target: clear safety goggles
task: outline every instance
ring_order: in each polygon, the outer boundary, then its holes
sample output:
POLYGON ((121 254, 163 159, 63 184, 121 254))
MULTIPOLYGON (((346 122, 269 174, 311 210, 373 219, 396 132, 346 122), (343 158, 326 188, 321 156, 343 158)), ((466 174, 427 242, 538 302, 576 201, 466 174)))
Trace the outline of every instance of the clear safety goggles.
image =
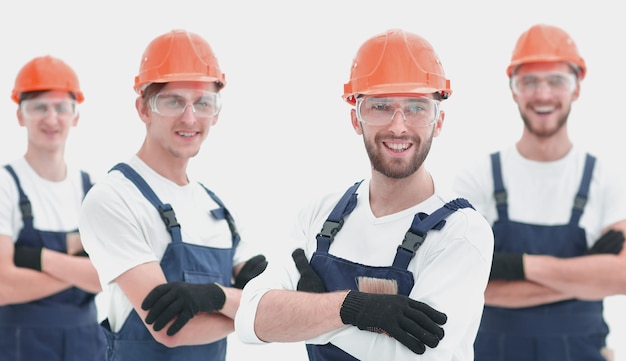
POLYGON ((427 127, 433 124, 437 121, 439 114, 439 101, 424 96, 383 95, 385 96, 362 96, 357 98, 356 105, 356 110, 357 118, 361 123, 377 126, 387 125, 392 122, 397 113, 401 114, 404 121, 409 125, 417 127, 427 127))
POLYGON ((74 118, 78 111, 77 102, 73 100, 34 99, 33 99, 25 99, 20 104, 20 109, 23 116, 29 119, 42 119, 48 116, 52 110, 56 116, 56 117, 62 120, 70 120, 74 118))
POLYGON ((577 78, 575 74, 571 73, 553 72, 538 72, 519 75, 514 75, 511 79, 511 87, 514 93, 518 95, 529 96, 534 94, 541 88, 542 84, 546 85, 548 90, 553 94, 570 94, 575 90, 577 82, 577 78))
POLYGON ((163 116, 179 116, 183 114, 188 106, 190 105, 194 114, 198 118, 210 118, 216 116, 221 111, 221 99, 219 93, 204 91, 193 90, 185 91, 176 90, 176 92, 167 91, 158 93, 149 99, 149 104, 152 111, 163 116))

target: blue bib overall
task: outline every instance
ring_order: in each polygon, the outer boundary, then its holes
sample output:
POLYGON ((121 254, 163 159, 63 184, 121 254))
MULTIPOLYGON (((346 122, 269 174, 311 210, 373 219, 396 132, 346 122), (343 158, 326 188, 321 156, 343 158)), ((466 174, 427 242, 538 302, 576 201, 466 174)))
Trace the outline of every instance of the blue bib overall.
MULTIPOLYGON (((171 236, 172 240, 166 249, 160 264, 168 282, 181 281, 193 283, 209 283, 216 282, 225 286, 230 286, 234 251, 240 239, 233 220, 229 212, 219 198, 211 191, 202 185, 209 195, 220 207, 210 212, 214 218, 227 221, 232 235, 233 248, 225 249, 209 247, 183 243, 180 228, 171 205, 162 203, 142 177, 126 164, 120 163, 110 169, 121 171, 127 178, 133 182, 142 193, 158 210, 171 236)), ((222 339, 209 344, 193 346, 184 346, 169 348, 155 341, 136 311, 132 310, 119 332, 115 333, 111 331, 107 319, 103 323, 108 343, 107 361, 131 361, 141 360, 160 361, 177 360, 194 361, 201 360, 222 361, 226 359, 227 339, 222 339)))
MULTIPOLYGON (((481 323, 475 344, 475 361, 605 361, 599 350, 605 346, 605 339, 608 333, 608 328, 602 317, 603 305, 601 301, 588 302, 573 299, 534 307, 515 309, 485 306, 481 323)), ((587 155, 582 181, 574 201, 571 217, 568 224, 553 226, 546 226, 518 223, 508 219, 506 192, 502 179, 499 152, 491 155, 498 217, 493 227, 495 246, 495 252, 506 252, 549 255, 563 258, 581 256, 587 252, 587 244, 584 230, 578 226, 588 195, 595 159, 592 155, 587 155)))
MULTIPOLYGON (((84 361, 104 361, 106 341, 97 320, 97 312, 95 302, 95 295, 74 287, 35 301, 0 307, 0 361, 39 361, 43 360, 84 361)), ((22 188, 16 173, 11 166, 5 165, 6 169, 14 179, 19 193, 20 209, 22 216, 23 225, 14 246, 42 247, 63 253, 67 253, 67 233, 38 230, 34 228, 34 218, 30 201, 22 188)), ((83 193, 87 192, 92 185, 87 173, 82 172, 83 193)), ((77 228, 71 232, 78 232, 77 228)))
MULTIPOLYGON (((329 292, 340 290, 358 290, 358 278, 363 276, 397 281, 398 293, 403 295, 408 296, 414 285, 414 274, 407 269, 410 262, 418 249, 425 240, 427 232, 433 229, 439 230, 444 226, 446 217, 458 209, 472 206, 465 200, 459 198, 448 203, 430 215, 421 212, 415 215, 411 226, 398 248, 392 265, 387 267, 377 267, 359 264, 334 256, 328 252, 330 245, 343 225, 344 219, 355 208, 357 201, 357 195, 356 191, 361 182, 358 182, 349 188, 331 212, 320 233, 316 236, 317 242, 317 248, 311 257, 310 264, 323 281, 326 289, 329 292)), ((331 343, 322 345, 306 344, 309 360, 314 361, 353 361, 357 359, 331 343)))

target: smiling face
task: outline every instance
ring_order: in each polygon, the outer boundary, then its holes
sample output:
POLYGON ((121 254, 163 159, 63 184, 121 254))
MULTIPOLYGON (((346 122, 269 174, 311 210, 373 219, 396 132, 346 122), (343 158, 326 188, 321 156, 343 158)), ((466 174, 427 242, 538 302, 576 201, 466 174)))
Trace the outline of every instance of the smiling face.
MULTIPOLYGON (((438 110, 429 114, 433 121, 424 122, 410 121, 406 110, 400 111, 396 109, 385 111, 391 115, 390 120, 385 124, 380 125, 368 123, 366 119, 361 119, 367 110, 363 109, 353 109, 351 113, 352 125, 356 132, 362 136, 373 170, 389 178, 398 179, 409 177, 417 171, 423 164, 430 150, 433 138, 439 135, 443 124, 445 112, 438 110)), ((412 107, 406 109, 413 109, 413 100, 421 100, 426 97, 433 101, 430 95, 401 96, 385 96, 385 100, 394 99, 393 104, 403 105, 405 100, 409 100, 412 107)), ((380 111, 380 105, 378 101, 375 105, 380 111)), ((399 109, 403 109, 401 105, 399 109)))
POLYGON ((19 124, 26 128, 28 136, 28 148, 27 152, 46 153, 50 154, 64 151, 70 128, 76 126, 79 118, 76 106, 76 102, 67 91, 49 91, 28 99, 22 100, 17 111, 17 116, 19 124))
POLYGON ((511 86, 513 98, 518 105, 520 115, 524 122, 527 131, 537 137, 542 138, 547 138, 564 131, 571 108, 572 103, 579 97, 579 83, 572 69, 566 62, 548 62, 546 63, 532 63, 521 65, 516 71, 511 80, 511 86))
POLYGON ((176 159, 187 160, 198 153, 212 126, 216 124, 219 113, 209 114, 206 109, 212 105, 208 104, 220 100, 215 83, 195 82, 172 82, 166 84, 158 93, 153 95, 148 99, 138 98, 136 105, 139 114, 146 127, 145 153, 150 153, 149 157, 161 161, 169 159, 176 159))

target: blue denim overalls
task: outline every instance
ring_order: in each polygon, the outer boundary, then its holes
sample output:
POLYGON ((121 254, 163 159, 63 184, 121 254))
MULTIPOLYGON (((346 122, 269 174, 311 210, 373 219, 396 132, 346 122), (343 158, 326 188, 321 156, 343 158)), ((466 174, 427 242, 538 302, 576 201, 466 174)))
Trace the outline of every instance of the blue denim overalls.
MULTIPOLYGON (((383 279, 392 279, 397 281, 398 293, 403 295, 408 296, 414 285, 414 274, 407 269, 410 261, 426 238, 427 232, 433 229, 440 230, 445 224, 445 218, 450 214, 461 208, 472 207, 465 199, 459 198, 448 203, 428 216, 425 212, 416 214, 410 228, 406 233, 403 241, 398 247, 392 266, 384 267, 367 266, 334 256, 328 253, 330 245, 343 225, 344 217, 355 209, 357 201, 357 190, 362 181, 359 181, 349 188, 332 211, 325 222, 321 231, 317 236, 317 248, 311 257, 310 264, 323 281, 328 292, 340 290, 358 290, 357 279, 362 276, 383 279)), ((352 361, 357 359, 331 343, 322 345, 306 344, 309 360, 314 361, 352 361)))
MULTIPOLYGON (((54 360, 74 361, 104 360, 106 343, 104 335, 98 323, 95 296, 76 287, 72 287, 56 294, 34 301, 0 307, 0 361, 29 361, 54 360)), ((10 165, 4 165, 15 181, 19 194, 23 226, 14 246, 42 247, 63 253, 67 252, 67 232, 53 232, 34 229, 34 218, 30 201, 22 188, 16 173, 10 165)), ((81 172, 83 189, 85 195, 91 186, 88 173, 81 172)))
MULTIPOLYGON (((168 282, 181 281, 193 283, 205 283, 216 282, 225 286, 230 286, 233 264, 233 255, 240 238, 231 215, 219 198, 202 184, 210 197, 221 207, 210 212, 214 218, 227 221, 232 235, 233 247, 228 249, 209 247, 183 243, 180 228, 170 204, 163 204, 142 177, 128 165, 124 163, 119 163, 111 169, 121 171, 127 178, 133 182, 142 193, 158 210, 172 238, 166 249, 160 264, 168 282)), ((178 360, 192 361, 201 360, 226 360, 227 338, 209 344, 193 346, 184 346, 169 348, 155 341, 136 311, 133 310, 118 333, 111 332, 107 319, 103 323, 108 342, 107 361, 127 361, 146 360, 155 361, 178 360)))
MULTIPOLYGON (((602 318, 603 303, 599 301, 582 301, 574 299, 533 307, 514 309, 486 306, 475 344, 475 361, 482 361, 597 361, 605 360, 600 354, 600 349, 605 346, 605 339, 608 333, 608 327, 602 318)), ((571 217, 568 224, 553 226, 547 226, 518 223, 508 220, 507 197, 502 178, 499 153, 491 154, 498 220, 493 225, 495 245, 495 252, 505 252, 549 255, 564 258, 584 255, 587 251, 585 231, 577 225, 583 213, 588 196, 595 160, 591 155, 587 155, 583 176, 578 193, 574 200, 571 217)))

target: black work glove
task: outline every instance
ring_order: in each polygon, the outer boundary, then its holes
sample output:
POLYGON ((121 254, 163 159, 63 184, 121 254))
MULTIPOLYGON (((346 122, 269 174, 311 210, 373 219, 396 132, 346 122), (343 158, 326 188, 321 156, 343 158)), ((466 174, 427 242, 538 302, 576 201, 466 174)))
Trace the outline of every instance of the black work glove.
POLYGON ((195 284, 183 282, 170 282, 156 287, 149 293, 143 301, 141 306, 143 310, 149 310, 145 320, 146 324, 153 324, 154 331, 159 331, 164 328, 167 323, 176 318, 175 322, 168 328, 167 335, 171 336, 175 334, 192 318, 198 313, 203 312, 208 313, 221 310, 225 303, 226 297, 221 287, 214 283, 202 284, 195 284))
POLYGON ((506 280, 510 281, 517 280, 525 280, 525 274, 523 264, 523 254, 519 253, 514 253, 494 252, 490 276, 489 277, 490 280, 506 280))
POLYGON ((353 325, 362 330, 387 334, 392 337, 417 354, 424 354, 426 347, 435 348, 444 336, 444 330, 439 326, 446 323, 447 316, 424 303, 412 299, 403 295, 396 294, 392 295, 367 293, 351 290, 347 295, 340 309, 340 315, 343 323, 353 325))
POLYGON ((246 284, 251 280, 263 272, 267 268, 268 263, 264 255, 257 255, 248 260, 241 269, 237 275, 234 282, 233 287, 236 288, 243 289, 246 284))
POLYGON ((300 274, 300 279, 297 285, 297 290, 301 291, 317 293, 322 293, 326 292, 325 286, 322 280, 313 269, 305 255, 303 249, 299 248, 292 252, 292 257, 297 268, 300 274))
POLYGON ((41 257, 42 247, 15 247, 14 256, 14 263, 16 267, 27 268, 32 269, 38 271, 42 271, 41 264, 41 257))
POLYGON ((73 254, 73 256, 80 257, 85 257, 89 258, 89 256, 85 250, 82 250, 81 252, 73 254))
POLYGON ((587 253, 588 255, 597 254, 614 254, 616 255, 620 253, 623 247, 625 239, 624 235, 621 231, 609 230, 597 240, 593 246, 589 249, 587 253))

